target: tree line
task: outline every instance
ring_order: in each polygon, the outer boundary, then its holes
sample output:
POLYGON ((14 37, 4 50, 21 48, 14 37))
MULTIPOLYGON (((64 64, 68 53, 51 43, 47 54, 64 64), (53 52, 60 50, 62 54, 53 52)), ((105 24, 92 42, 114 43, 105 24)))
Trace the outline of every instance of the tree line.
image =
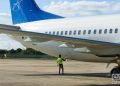
POLYGON ((16 50, 13 49, 9 50, 0 50, 0 54, 21 54, 25 55, 23 54, 28 55, 43 55, 45 54, 39 51, 37 51, 31 48, 27 48, 26 50, 21 50, 23 49, 19 48, 16 50))

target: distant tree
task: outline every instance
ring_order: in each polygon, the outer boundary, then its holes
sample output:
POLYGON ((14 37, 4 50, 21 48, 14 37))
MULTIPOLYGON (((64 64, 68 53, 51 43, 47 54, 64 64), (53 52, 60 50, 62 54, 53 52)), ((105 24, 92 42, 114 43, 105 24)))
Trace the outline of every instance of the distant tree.
POLYGON ((16 54, 21 54, 23 50, 20 48, 19 48, 16 50, 16 54))
POLYGON ((0 50, 0 54, 4 54, 7 53, 7 50, 0 50))
POLYGON ((41 51, 37 51, 31 48, 27 48, 26 50, 23 50, 19 48, 16 50, 12 49, 8 51, 1 51, 2 55, 3 54, 6 52, 8 52, 10 54, 22 54, 35 55, 43 55, 44 53, 39 52, 41 51))
POLYGON ((24 52, 24 54, 31 54, 29 55, 34 54, 34 50, 31 48, 27 48, 24 52))
POLYGON ((13 49, 12 49, 8 52, 11 54, 16 54, 16 51, 13 49))
POLYGON ((24 52, 24 54, 35 55, 42 55, 44 54, 39 51, 37 51, 31 48, 27 48, 24 52))

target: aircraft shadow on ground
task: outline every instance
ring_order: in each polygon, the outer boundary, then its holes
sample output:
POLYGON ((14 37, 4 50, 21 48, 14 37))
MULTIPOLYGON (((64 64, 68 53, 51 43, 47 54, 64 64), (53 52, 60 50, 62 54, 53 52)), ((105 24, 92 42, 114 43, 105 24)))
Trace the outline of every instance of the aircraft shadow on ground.
MULTIPOLYGON (((107 78, 111 78, 109 74, 110 73, 66 73, 62 76, 79 76, 92 77, 100 77, 107 78)), ((59 76, 61 75, 55 74, 26 74, 23 76, 59 76)))
POLYGON ((78 86, 120 86, 119 84, 103 84, 99 85, 91 84, 89 85, 75 85, 78 86))

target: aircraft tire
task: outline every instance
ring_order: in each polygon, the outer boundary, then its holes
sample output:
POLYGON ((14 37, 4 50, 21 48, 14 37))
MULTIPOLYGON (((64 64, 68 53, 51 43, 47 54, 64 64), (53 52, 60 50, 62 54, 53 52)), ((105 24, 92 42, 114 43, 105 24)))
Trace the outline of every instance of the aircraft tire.
POLYGON ((112 69, 110 73, 112 77, 113 74, 120 74, 120 67, 116 67, 112 69))

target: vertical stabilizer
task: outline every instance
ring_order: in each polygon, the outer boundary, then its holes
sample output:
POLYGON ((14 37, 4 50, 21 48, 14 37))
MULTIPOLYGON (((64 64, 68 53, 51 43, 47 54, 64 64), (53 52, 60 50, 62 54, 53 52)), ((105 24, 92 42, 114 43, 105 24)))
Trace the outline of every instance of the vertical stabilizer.
POLYGON ((11 11, 13 24, 15 24, 29 22, 40 20, 52 19, 63 18, 63 17, 50 13, 46 12, 41 10, 35 2, 34 0, 10 0, 11 11))

